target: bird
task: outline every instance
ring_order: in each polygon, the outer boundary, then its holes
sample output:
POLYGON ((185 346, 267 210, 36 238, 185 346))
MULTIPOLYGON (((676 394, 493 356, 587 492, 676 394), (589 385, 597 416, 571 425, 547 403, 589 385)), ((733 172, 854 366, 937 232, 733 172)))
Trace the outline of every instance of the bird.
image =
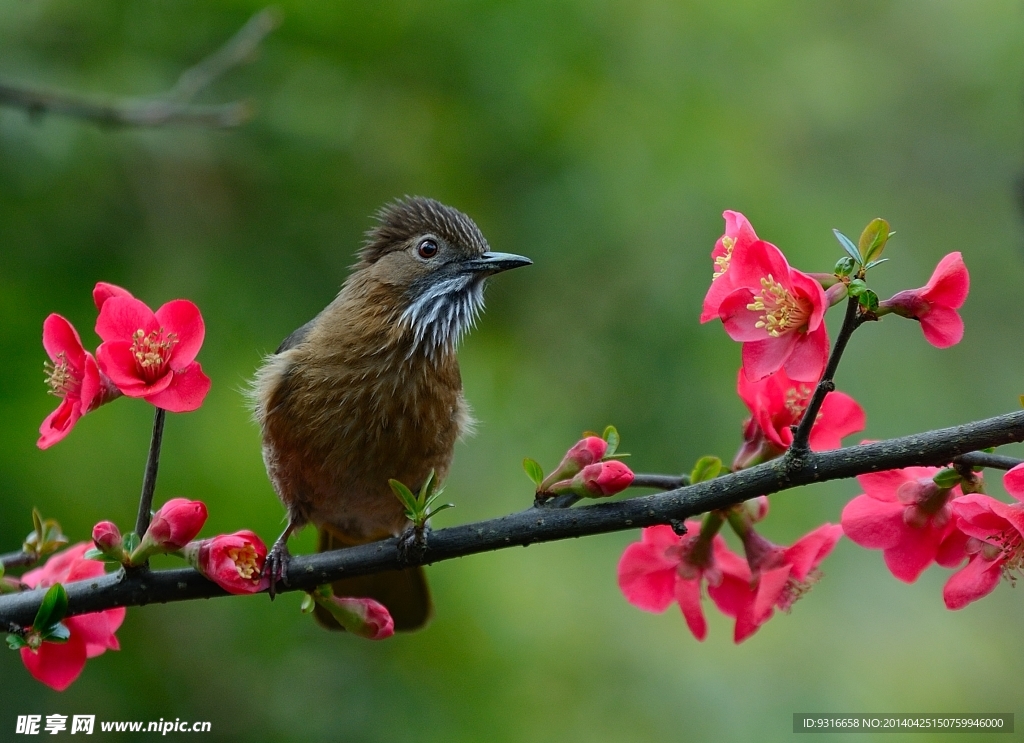
MULTIPOLYGON (((318 551, 325 551, 413 533, 404 508, 388 483, 393 478, 417 492, 433 470, 442 482, 449 470, 456 441, 471 430, 474 421, 464 395, 456 350, 460 340, 474 325, 484 305, 484 284, 491 275, 533 263, 524 256, 493 251, 472 218, 433 199, 417 196, 398 199, 381 208, 338 295, 321 313, 289 335, 258 369, 252 387, 255 416, 261 430, 263 458, 269 478, 287 513, 287 526, 268 554, 265 566, 272 599, 279 580, 287 578, 288 537, 310 523, 319 529, 318 551)), ((421 566, 340 580, 331 585, 335 595, 376 599, 388 609, 398 630, 414 630, 426 625, 433 611, 430 594, 421 566)), ((342 629, 329 613, 317 606, 316 619, 329 629, 342 629)))

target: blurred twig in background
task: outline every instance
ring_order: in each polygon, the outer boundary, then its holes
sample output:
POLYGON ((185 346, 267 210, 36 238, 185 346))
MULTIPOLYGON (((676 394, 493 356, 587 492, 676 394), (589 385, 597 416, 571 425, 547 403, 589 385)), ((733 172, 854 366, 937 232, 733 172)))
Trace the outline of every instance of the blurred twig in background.
POLYGON ((15 85, 0 81, 0 105, 24 109, 31 115, 58 114, 94 122, 104 126, 127 126, 152 127, 173 124, 221 127, 233 127, 242 124, 251 116, 252 108, 248 102, 238 101, 222 104, 196 104, 192 101, 207 87, 233 67, 252 61, 258 52, 260 44, 279 23, 279 13, 270 7, 255 14, 218 50, 182 73, 174 87, 164 95, 156 97, 100 100, 74 93, 59 91, 44 91, 32 87, 15 85))

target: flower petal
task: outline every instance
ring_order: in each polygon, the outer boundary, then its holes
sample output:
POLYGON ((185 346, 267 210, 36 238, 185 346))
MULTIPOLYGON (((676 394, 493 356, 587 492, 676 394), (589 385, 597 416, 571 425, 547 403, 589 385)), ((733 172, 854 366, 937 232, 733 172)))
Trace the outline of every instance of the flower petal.
POLYGON ((793 567, 793 577, 799 581, 803 581, 830 553, 843 534, 843 526, 826 523, 810 532, 799 539, 792 545, 784 549, 785 561, 793 567))
POLYGON ((95 331, 103 341, 131 341, 133 334, 141 329, 145 335, 159 329, 159 323, 155 315, 147 305, 139 300, 129 296, 112 296, 103 302, 96 324, 95 331))
POLYGON ((914 583, 920 575, 935 559, 939 547, 946 530, 936 528, 929 524, 920 528, 906 526, 899 543, 883 551, 884 560, 891 573, 898 579, 908 583, 914 583))
POLYGON ((734 340, 740 342, 752 341, 765 339, 769 336, 763 327, 755 327, 761 318, 760 314, 747 308, 754 296, 750 289, 741 287, 728 295, 721 303, 719 310, 719 315, 722 320, 724 328, 729 336, 734 340))
POLYGON ((826 326, 822 323, 815 329, 805 333, 799 331, 787 334, 796 337, 796 342, 784 364, 787 375, 794 381, 817 383, 825 368, 829 353, 829 342, 826 326))
POLYGON ((57 691, 63 691, 79 676, 85 666, 87 654, 84 640, 73 632, 67 643, 54 643, 44 642, 35 653, 27 647, 20 650, 21 658, 26 668, 33 677, 57 691))
POLYGON ((188 300, 178 299, 165 304, 156 311, 155 316, 166 337, 172 333, 176 336, 177 341, 172 350, 169 364, 176 370, 183 369, 193 362, 204 341, 205 327, 202 316, 197 306, 188 300))
POLYGON ((1019 501, 1024 501, 1024 464, 1020 464, 1007 471, 1003 478, 1003 484, 1008 493, 1013 497, 1019 501))
POLYGON ((36 445, 41 449, 46 449, 58 442, 68 435, 76 423, 82 416, 81 404, 79 400, 67 398, 61 401, 57 408, 48 415, 42 423, 39 430, 40 435, 36 445))
POLYGON ((675 596, 688 627, 698 641, 703 641, 707 634, 707 624, 702 609, 701 602, 700 579, 692 580, 685 580, 680 578, 675 582, 675 596))
POLYGON ((104 282, 98 282, 95 286, 93 292, 93 299, 97 310, 102 310, 102 307, 106 300, 112 297, 130 297, 134 296, 126 290, 118 286, 104 282))
POLYGON ((844 532, 855 544, 870 549, 887 549, 898 544, 906 527, 903 518, 904 505, 897 502, 891 503, 878 500, 867 495, 860 495, 851 500, 844 508, 841 517, 841 524, 844 532))
POLYGON ((152 394, 144 396, 145 400, 157 407, 173 412, 192 412, 200 407, 211 386, 211 380, 203 373, 199 362, 193 363, 181 371, 172 372, 167 376, 174 377, 164 389, 152 394))
POLYGON ((634 543, 627 546, 620 560, 618 568, 618 584, 627 601, 640 609, 652 612, 663 612, 672 602, 675 596, 675 586, 678 563, 667 558, 662 548, 653 545, 641 543, 634 543))
POLYGON ((842 438, 856 432, 863 430, 866 424, 866 416, 860 405, 850 396, 841 392, 829 392, 822 403, 818 419, 814 422, 809 438, 810 448, 814 451, 822 451, 840 448, 842 438))
POLYGON ((799 342, 801 334, 790 332, 777 337, 772 337, 743 343, 742 352, 742 360, 743 372, 752 381, 758 381, 780 370, 787 361, 799 342))
POLYGON ((943 592, 943 597, 946 607, 951 610, 956 610, 960 609, 992 592, 998 584, 1001 573, 1002 560, 985 560, 979 553, 972 557, 967 566, 952 575, 945 585, 943 592))
MULTIPOLYGON (((132 350, 130 341, 114 340, 102 343, 97 350, 97 359, 100 369, 123 394, 130 397, 146 397, 161 392, 171 385, 175 377, 174 372, 169 369, 159 378, 150 384, 139 374, 135 357, 132 350)), ((119 299, 113 298, 104 307, 119 299)))
POLYGON ((54 313, 49 315, 43 322, 43 346, 53 363, 58 363, 58 356, 63 353, 69 364, 77 373, 81 373, 85 352, 79 335, 70 322, 60 315, 54 313))
POLYGON ((925 338, 929 343, 937 348, 947 348, 960 342, 964 333, 964 326, 962 318, 956 310, 939 305, 933 305, 928 312, 918 318, 925 338))
POLYGON ((927 301, 955 309, 960 307, 965 301, 969 291, 969 274, 964 263, 960 252, 953 252, 943 257, 937 266, 927 284, 922 291, 922 295, 927 301))

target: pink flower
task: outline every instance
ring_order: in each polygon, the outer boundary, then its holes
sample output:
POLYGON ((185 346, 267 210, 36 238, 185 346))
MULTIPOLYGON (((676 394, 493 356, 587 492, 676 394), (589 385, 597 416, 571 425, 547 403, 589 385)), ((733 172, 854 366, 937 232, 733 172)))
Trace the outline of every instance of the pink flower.
POLYGON ((729 274, 729 268, 734 255, 743 251, 758 240, 756 233, 744 215, 738 212, 726 210, 723 214, 726 224, 725 232, 716 243, 711 255, 713 263, 712 283, 704 300, 700 321, 702 323, 718 318, 720 305, 725 298, 738 287, 734 279, 736 274, 729 274))
POLYGON ((707 633, 707 625, 701 605, 701 588, 703 584, 715 586, 722 582, 722 565, 738 570, 737 563, 745 567, 743 560, 731 552, 720 535, 701 536, 701 521, 686 521, 687 533, 680 537, 668 526, 661 525, 642 529, 641 541, 628 545, 618 565, 618 584, 628 602, 641 609, 650 612, 663 612, 673 601, 677 602, 689 629, 699 641, 703 641, 707 633))
POLYGON ((842 534, 841 526, 826 523, 803 537, 789 547, 778 546, 763 538, 751 528, 742 537, 747 559, 746 564, 736 561, 722 563, 722 581, 716 586, 709 586, 708 593, 720 610, 727 615, 735 618, 734 641, 740 643, 754 633, 773 616, 775 607, 788 612, 794 602, 805 594, 820 577, 818 566, 831 551, 842 534))
MULTIPOLYGON (((21 659, 32 676, 57 691, 65 690, 80 674, 88 658, 99 656, 107 650, 119 650, 119 644, 114 634, 124 620, 126 611, 123 607, 100 612, 68 617, 62 621, 71 633, 67 643, 44 642, 36 651, 26 647, 20 650, 21 659)), ((21 578, 22 582, 34 588, 47 588, 57 583, 63 584, 98 577, 104 573, 103 562, 82 558, 91 545, 83 542, 54 555, 41 567, 28 572, 21 578)))
POLYGON ((554 494, 569 493, 574 493, 582 497, 608 497, 628 488, 634 478, 634 474, 625 464, 618 460, 610 460, 589 465, 585 467, 570 480, 564 480, 554 483, 547 491, 554 494))
POLYGON ((174 498, 166 502, 154 515, 144 536, 130 557, 133 564, 140 564, 154 554, 173 552, 183 549, 198 533, 204 525, 208 515, 207 508, 203 502, 190 500, 183 498, 174 498))
POLYGON ((233 533, 190 543, 184 549, 186 558, 199 572, 228 592, 234 594, 248 594, 264 590, 268 585, 268 578, 263 572, 267 551, 266 544, 255 534, 247 529, 233 533))
MULTIPOLYGON (((813 393, 813 385, 792 380, 781 370, 757 382, 750 381, 741 369, 737 379, 737 392, 752 414, 744 426, 744 443, 734 463, 734 470, 771 459, 781 454, 791 445, 793 438, 791 427, 799 424, 813 393)), ((849 396, 841 392, 831 392, 826 395, 810 433, 809 443, 812 450, 817 451, 840 448, 842 438, 863 429, 866 423, 865 415, 861 407, 849 396)))
POLYGON ((43 345, 51 361, 45 365, 47 377, 46 381, 52 394, 62 399, 60 404, 41 424, 37 447, 46 449, 64 438, 83 415, 116 398, 121 394, 105 375, 101 373, 94 357, 84 350, 80 337, 71 324, 60 315, 52 314, 45 319, 43 326, 43 345))
POLYGON ((104 282, 98 282, 95 286, 93 292, 93 299, 97 310, 102 310, 102 306, 106 300, 112 297, 123 297, 132 298, 133 296, 130 292, 118 286, 104 282))
POLYGON ((570 448, 557 468, 548 475, 538 488, 539 492, 544 492, 555 483, 561 480, 573 477, 585 467, 602 460, 607 450, 607 442, 602 438, 595 436, 587 436, 570 448))
POLYGON ((889 299, 880 302, 879 306, 907 318, 917 319, 921 324, 926 340, 935 347, 944 348, 954 345, 962 339, 964 329, 963 320, 957 311, 964 303, 969 291, 969 275, 960 252, 954 252, 945 256, 939 263, 925 287, 900 292, 889 299))
POLYGON ((847 503, 842 513, 841 520, 843 531, 856 544, 869 549, 881 549, 887 566, 896 578, 911 584, 934 560, 945 567, 953 567, 963 559, 964 552, 957 547, 956 527, 952 518, 951 499, 962 495, 959 486, 949 489, 940 489, 931 479, 940 469, 929 467, 911 467, 902 469, 858 475, 857 479, 866 492, 847 503))
POLYGON ((956 525, 965 538, 964 549, 970 559, 967 566, 952 575, 944 588, 943 595, 947 609, 956 610, 989 594, 998 583, 1001 576, 1012 582, 1024 566, 1024 503, 1018 501, 1024 500, 1024 465, 1018 465, 1006 473, 1003 481, 1006 489, 1018 502, 1009 505, 981 494, 968 494, 951 503, 956 525))
POLYGON ((144 399, 157 407, 173 412, 185 412, 198 409, 210 388, 210 381, 195 358, 203 342, 205 330, 202 317, 197 307, 187 300, 176 300, 166 303, 154 313, 142 302, 130 296, 112 293, 97 286, 96 294, 102 295, 96 301, 101 307, 95 330, 104 341, 97 350, 97 358, 101 369, 125 395, 144 399))
POLYGON ((394 622, 387 608, 376 600, 368 598, 341 597, 333 596, 319 602, 324 605, 346 630, 361 637, 372 640, 382 640, 394 635, 394 622))
POLYGON ((98 550, 103 553, 105 557, 124 563, 128 563, 128 557, 123 546, 122 536, 117 526, 109 521, 102 521, 95 525, 92 532, 93 543, 98 550))
POLYGON ((736 289, 723 299, 719 307, 719 314, 726 330, 732 339, 743 343, 743 370, 750 381, 758 381, 784 368, 790 380, 816 382, 824 371, 830 345, 823 317, 828 307, 824 291, 817 280, 791 267, 779 249, 767 242, 757 241, 741 252, 734 252, 729 265, 729 274, 736 289))

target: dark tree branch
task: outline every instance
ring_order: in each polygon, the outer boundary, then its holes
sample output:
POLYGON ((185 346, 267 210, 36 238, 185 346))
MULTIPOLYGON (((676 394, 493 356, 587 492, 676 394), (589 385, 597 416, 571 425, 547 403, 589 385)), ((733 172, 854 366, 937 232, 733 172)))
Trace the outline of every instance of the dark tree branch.
POLYGON ((135 532, 141 539, 150 525, 152 504, 158 471, 159 461, 166 411, 160 408, 156 408, 150 447, 144 477, 136 523, 135 532))
POLYGON ((635 487, 654 488, 666 490, 677 489, 689 484, 689 476, 676 476, 657 474, 640 474, 636 474, 630 487, 635 487))
POLYGON ((22 551, 0 554, 0 563, 5 569, 15 567, 25 567, 33 565, 39 558, 33 553, 22 551))
MULTIPOLYGON (((916 466, 942 466, 971 451, 1024 440, 1024 410, 960 426, 832 451, 790 455, 722 477, 662 493, 575 508, 533 508, 496 519, 439 530, 431 534, 421 557, 411 564, 427 564, 499 549, 683 521, 691 516, 736 504, 752 498, 815 482, 852 477, 862 473, 916 466)), ((127 575, 122 571, 67 585, 70 616, 120 606, 132 606, 229 595, 190 568, 127 575)), ((401 559, 396 538, 341 550, 292 558, 288 570, 289 585, 279 585, 279 591, 311 589, 334 580, 396 569, 411 563, 401 559)), ((0 597, 0 626, 31 624, 45 591, 39 589, 0 597)))
POLYGON ((809 437, 825 397, 835 389, 834 379, 838 366, 850 337, 863 321, 859 311, 859 299, 851 296, 848 301, 843 323, 830 354, 822 377, 819 381, 797 428, 789 451, 796 456, 801 456, 809 452, 809 437))
POLYGON ((233 67, 251 61, 265 37, 278 25, 278 14, 269 8, 256 14, 221 48, 182 74, 174 88, 160 97, 102 100, 68 92, 43 90, 0 82, 0 106, 21 108, 33 115, 58 114, 95 122, 99 125, 149 127, 178 124, 224 127, 233 127, 245 122, 251 116, 251 105, 242 101, 210 105, 192 103, 193 99, 216 79, 233 67))

